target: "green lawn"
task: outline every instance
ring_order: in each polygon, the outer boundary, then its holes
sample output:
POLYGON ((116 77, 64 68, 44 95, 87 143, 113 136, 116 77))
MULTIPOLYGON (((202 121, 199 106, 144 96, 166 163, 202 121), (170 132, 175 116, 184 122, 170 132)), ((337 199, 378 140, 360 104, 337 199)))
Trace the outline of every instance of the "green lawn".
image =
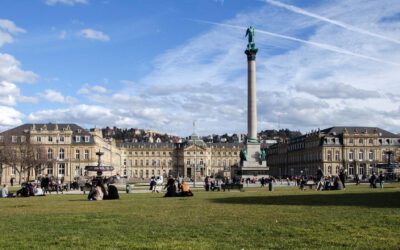
POLYGON ((319 192, 309 190, 302 192, 295 188, 276 188, 274 192, 258 188, 248 189, 244 192, 194 192, 195 197, 179 198, 163 198, 161 194, 121 194, 121 199, 116 201, 86 201, 84 195, 54 195, 43 197, 0 199, 0 249, 231 249, 400 249, 400 184, 388 184, 384 190, 371 190, 366 186, 350 186, 344 191, 325 191, 319 192))

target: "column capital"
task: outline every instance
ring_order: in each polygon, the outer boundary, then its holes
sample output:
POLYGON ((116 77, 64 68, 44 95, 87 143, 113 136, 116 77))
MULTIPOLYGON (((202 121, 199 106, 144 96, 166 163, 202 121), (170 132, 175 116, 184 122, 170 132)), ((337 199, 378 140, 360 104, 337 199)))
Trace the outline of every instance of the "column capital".
POLYGON ((256 48, 254 49, 247 49, 246 48, 245 53, 247 56, 248 61, 254 60, 256 59, 256 55, 258 51, 258 49, 256 48))

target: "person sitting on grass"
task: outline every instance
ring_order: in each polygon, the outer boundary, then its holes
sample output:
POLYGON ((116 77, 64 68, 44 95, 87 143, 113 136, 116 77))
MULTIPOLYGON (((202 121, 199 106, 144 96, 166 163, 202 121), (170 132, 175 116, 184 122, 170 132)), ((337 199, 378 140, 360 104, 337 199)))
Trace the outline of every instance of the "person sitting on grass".
POLYGON ((175 180, 173 178, 169 178, 166 185, 165 185, 164 189, 167 189, 167 191, 165 195, 163 196, 166 197, 173 197, 177 196, 176 189, 175 180))
POLYGON ((190 190, 189 185, 186 181, 183 181, 182 184, 182 192, 179 194, 182 196, 193 196, 193 194, 190 190))
POLYGON ((115 185, 109 183, 108 185, 107 183, 108 189, 108 197, 107 195, 106 199, 111 200, 115 199, 119 199, 119 196, 118 191, 115 185))
POLYGON ((96 188, 91 190, 88 196, 88 200, 103 200, 104 196, 104 194, 103 190, 105 190, 105 188, 100 186, 102 186, 102 185, 99 181, 96 185, 96 188))
POLYGON ((3 184, 2 193, 2 198, 7 198, 9 194, 7 185, 5 184, 3 184))

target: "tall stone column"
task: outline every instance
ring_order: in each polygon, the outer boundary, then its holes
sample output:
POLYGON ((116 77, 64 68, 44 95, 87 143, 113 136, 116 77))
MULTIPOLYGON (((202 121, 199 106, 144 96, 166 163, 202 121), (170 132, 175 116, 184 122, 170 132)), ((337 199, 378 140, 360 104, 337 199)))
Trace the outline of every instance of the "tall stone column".
POLYGON ((266 177, 268 169, 266 162, 266 154, 264 149, 262 149, 257 137, 257 117, 256 94, 256 55, 259 50, 255 47, 254 36, 254 28, 250 26, 246 31, 246 35, 249 39, 245 53, 247 55, 248 73, 248 124, 248 131, 246 144, 246 148, 241 150, 240 155, 240 162, 239 175, 243 178, 251 177, 255 174, 266 177))
POLYGON ((248 49, 244 52, 247 56, 248 66, 248 142, 253 143, 258 142, 257 137, 257 116, 256 93, 256 57, 257 49, 248 49))

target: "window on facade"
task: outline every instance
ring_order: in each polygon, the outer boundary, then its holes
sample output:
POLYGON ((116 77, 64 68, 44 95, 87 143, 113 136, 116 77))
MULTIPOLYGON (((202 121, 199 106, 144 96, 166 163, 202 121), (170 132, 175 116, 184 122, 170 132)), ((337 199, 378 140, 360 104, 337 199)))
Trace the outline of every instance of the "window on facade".
POLYGON ((353 144, 354 140, 353 142, 353 138, 350 138, 349 141, 350 144, 353 144))
POLYGON ((53 137, 52 136, 48 136, 48 142, 52 142, 53 141, 53 137))
POLYGON ((373 144, 373 139, 369 139, 369 144, 373 144))
POLYGON ((26 142, 26 137, 25 136, 21 136, 21 141, 22 143, 26 142))
POLYGON ((146 178, 149 178, 149 170, 146 170, 146 178))
POLYGON ((138 174, 138 170, 135 170, 135 176, 139 175, 138 174))
POLYGON ((85 136, 85 141, 86 143, 90 142, 90 136, 85 136))
POLYGON ((16 175, 16 167, 14 166, 12 167, 11 168, 11 175, 16 175))
POLYGON ((363 161, 364 159, 364 152, 365 151, 361 150, 359 152, 359 157, 358 157, 360 161, 363 161))
POLYGON ((64 136, 60 136, 59 139, 60 142, 64 142, 65 140, 64 136))
POLYGON ((329 150, 328 149, 327 155, 327 159, 328 161, 332 161, 332 152, 329 150))
POLYGON ((328 174, 331 175, 332 175, 332 166, 329 165, 328 168, 328 174))
POLYGON ((359 144, 363 144, 364 142, 364 140, 360 138, 359 140, 359 144))
POLYGON ((364 175, 365 171, 365 169, 364 165, 361 165, 359 168, 359 173, 360 175, 364 175))
POLYGON ((52 164, 48 164, 47 167, 47 173, 48 175, 52 175, 53 173, 53 168, 52 164))
POLYGON ((17 136, 12 136, 12 142, 15 143, 17 142, 17 136))
POLYGON ((140 166, 143 166, 143 160, 140 160, 140 166))
POLYGON ((62 148, 59 149, 59 154, 58 158, 59 160, 63 160, 64 158, 65 152, 66 151, 62 148))
POLYGON ((75 159, 80 159, 80 150, 78 149, 76 149, 75 154, 75 159))
POLYGON ((39 136, 37 136, 36 139, 37 142, 41 142, 41 137, 39 136))
POLYGON ((4 136, 0 136, 0 142, 4 142, 4 136))
POLYGON ((339 151, 336 151, 335 156, 335 160, 338 161, 340 160, 340 155, 339 151))
POLYGON ((354 175, 354 165, 349 165, 348 171, 348 175, 354 175))
POLYGON ((125 167, 127 165, 127 161, 128 160, 124 159, 123 164, 125 167))
POLYGON ((78 144, 80 142, 81 138, 80 136, 75 136, 75 140, 78 144))
POLYGON ((370 161, 374 160, 374 154, 373 150, 370 150, 369 153, 369 160, 372 160, 370 161))
POLYGON ((60 176, 64 176, 65 174, 65 165, 66 164, 62 163, 58 165, 58 175, 60 176))
POLYGON ((188 161, 187 159, 187 165, 190 165, 191 164, 189 159, 188 161))
POLYGON ((53 157, 53 151, 50 147, 47 152, 47 159, 51 160, 53 157))
POLYGON ((89 150, 85 150, 84 153, 84 159, 87 160, 89 159, 89 150))
POLYGON ((352 150, 350 150, 349 155, 349 160, 352 160, 350 161, 354 160, 354 151, 352 150))
POLYGON ((74 173, 76 177, 83 175, 82 174, 82 170, 81 172, 80 166, 76 166, 75 169, 75 173, 74 173))
POLYGON ((146 160, 146 166, 149 166, 149 160, 146 160))
POLYGON ((385 151, 382 151, 382 161, 387 159, 387 155, 386 155, 385 151))

